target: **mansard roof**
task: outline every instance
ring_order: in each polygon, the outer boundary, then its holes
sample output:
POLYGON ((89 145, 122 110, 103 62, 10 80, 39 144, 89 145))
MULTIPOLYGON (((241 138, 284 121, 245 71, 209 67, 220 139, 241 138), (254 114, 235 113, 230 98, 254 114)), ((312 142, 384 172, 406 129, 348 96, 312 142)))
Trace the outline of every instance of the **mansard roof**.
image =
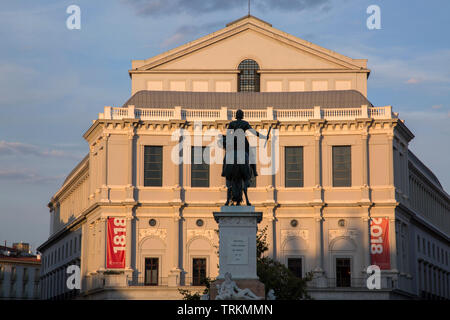
POLYGON ((137 108, 171 108, 176 106, 180 106, 193 109, 220 109, 221 105, 229 108, 256 109, 264 109, 268 107, 272 107, 276 109, 311 109, 315 106, 320 106, 323 108, 360 108, 362 105, 373 106, 368 99, 359 92, 355 90, 331 90, 329 91, 285 92, 196 92, 174 91, 140 91, 136 93, 127 100, 123 106, 133 105, 137 108))

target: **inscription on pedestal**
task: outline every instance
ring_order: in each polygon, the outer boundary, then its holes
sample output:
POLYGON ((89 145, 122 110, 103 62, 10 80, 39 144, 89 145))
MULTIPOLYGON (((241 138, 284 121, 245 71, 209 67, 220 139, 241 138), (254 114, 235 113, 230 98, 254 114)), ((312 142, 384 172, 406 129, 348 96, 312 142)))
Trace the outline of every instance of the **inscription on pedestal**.
POLYGON ((248 264, 248 237, 234 237, 234 238, 230 240, 228 250, 228 259, 227 263, 230 264, 244 264, 242 265, 248 264))

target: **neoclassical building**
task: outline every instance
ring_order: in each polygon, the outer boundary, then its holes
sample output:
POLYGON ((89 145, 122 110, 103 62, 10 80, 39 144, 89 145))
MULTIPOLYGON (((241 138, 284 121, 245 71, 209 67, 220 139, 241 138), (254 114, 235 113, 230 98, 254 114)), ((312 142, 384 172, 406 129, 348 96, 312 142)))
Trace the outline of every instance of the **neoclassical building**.
POLYGON ((122 106, 106 106, 83 135, 89 146, 89 153, 72 171, 50 201, 50 238, 38 248, 42 255, 41 279, 42 297, 48 299, 74 297, 89 299, 180 299, 178 288, 200 290, 204 276, 214 278, 218 273, 218 240, 213 212, 219 211, 226 198, 225 180, 221 176, 221 163, 209 163, 205 158, 212 157, 211 146, 217 132, 223 133, 238 108, 243 109, 245 119, 258 131, 274 130, 271 140, 261 149, 259 141, 252 145, 259 173, 249 190, 249 197, 256 210, 264 212, 260 228, 267 227, 268 255, 284 263, 299 277, 313 271, 314 278, 309 285, 309 292, 316 299, 369 299, 450 298, 449 271, 450 198, 433 173, 409 150, 408 145, 414 136, 391 106, 374 106, 367 98, 367 82, 370 72, 365 59, 353 59, 275 29, 268 23, 252 16, 246 16, 218 31, 146 60, 133 60, 129 73, 131 80, 131 96, 122 106), (74 264, 81 267, 81 289, 76 292, 66 287, 67 267, 74 264), (368 265, 378 265, 381 270, 381 288, 370 290, 366 284, 368 265), (201 162, 191 162, 196 152, 205 155, 201 162), (260 156, 260 152, 267 152, 266 158, 260 156))

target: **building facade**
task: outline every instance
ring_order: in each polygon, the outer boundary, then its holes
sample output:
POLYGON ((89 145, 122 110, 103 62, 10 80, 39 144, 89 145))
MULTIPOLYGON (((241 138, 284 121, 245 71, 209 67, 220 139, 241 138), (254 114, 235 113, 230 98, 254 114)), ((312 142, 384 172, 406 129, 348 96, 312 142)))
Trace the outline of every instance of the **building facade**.
POLYGON ((218 273, 218 239, 213 214, 226 201, 226 189, 220 163, 190 163, 196 151, 212 158, 211 147, 218 132, 225 133, 227 123, 232 120, 237 109, 244 109, 244 117, 256 130, 266 132, 272 126, 273 139, 262 148, 260 142, 251 142, 258 164, 258 175, 249 191, 250 201, 264 215, 260 227, 267 227, 269 255, 285 264, 300 277, 311 271, 315 275, 309 286, 310 295, 318 299, 363 299, 450 298, 448 255, 449 255, 450 205, 449 197, 435 176, 407 147, 413 135, 390 106, 373 106, 367 99, 368 60, 350 58, 285 33, 252 16, 247 16, 229 24, 223 29, 147 60, 134 60, 129 71, 132 90, 130 99, 120 107, 106 106, 83 136, 89 144, 89 153, 68 176, 49 204, 51 225, 50 237, 39 249, 43 256, 41 278, 43 298, 50 299, 73 297, 92 299, 180 299, 178 289, 201 290, 203 276, 214 278, 218 273), (368 266, 372 264, 373 222, 385 221, 385 241, 388 263, 381 271, 381 289, 369 290, 366 284, 368 266), (111 218, 121 226, 119 233, 123 264, 111 267, 110 260, 112 240, 109 236, 111 218), (81 290, 74 292, 65 286, 67 266, 77 264, 81 273, 81 290))
POLYGON ((0 246, 0 300, 17 300, 15 299, 31 300, 40 299, 40 271, 41 263, 40 256, 32 254, 29 250, 29 245, 25 243, 15 243, 12 247, 4 246, 0 246))

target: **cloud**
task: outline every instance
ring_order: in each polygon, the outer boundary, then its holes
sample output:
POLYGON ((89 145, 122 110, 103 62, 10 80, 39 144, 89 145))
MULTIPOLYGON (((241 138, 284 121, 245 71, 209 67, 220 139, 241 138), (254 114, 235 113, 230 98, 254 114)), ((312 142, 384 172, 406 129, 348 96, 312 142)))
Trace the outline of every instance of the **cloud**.
POLYGON ((81 159, 81 156, 59 150, 53 150, 43 149, 37 146, 32 145, 19 142, 9 142, 2 140, 0 142, 0 155, 20 155, 27 156, 31 155, 32 156, 48 158, 65 158, 78 160, 81 159))
POLYGON ((176 29, 174 34, 162 42, 161 47, 169 47, 178 44, 183 43, 194 38, 200 34, 206 34, 215 29, 219 29, 227 23, 223 21, 224 22, 219 22, 209 23, 197 26, 189 25, 183 25, 176 29))
POLYGON ((18 169, 8 169, 4 170, 0 170, 0 181, 8 181, 24 183, 37 184, 50 184, 60 182, 65 176, 57 176, 49 177, 43 176, 35 172, 28 169, 16 170, 18 169))
POLYGON ((439 105, 434 105, 430 108, 435 109, 441 109, 443 105, 441 104, 439 105))
POLYGON ((257 7, 263 10, 267 10, 290 11, 300 11, 314 8, 318 7, 322 7, 324 11, 329 11, 331 8, 329 0, 267 0, 265 1, 259 1, 255 3, 257 7))
POLYGON ((421 80, 416 78, 411 78, 407 80, 406 83, 409 84, 416 84, 420 82, 421 82, 421 80))
POLYGON ((450 66, 450 49, 441 49, 431 50, 425 53, 418 54, 411 56, 408 48, 393 48, 392 51, 396 53, 389 55, 385 48, 369 47, 364 45, 344 46, 336 45, 334 50, 353 58, 361 58, 368 59, 368 68, 372 70, 370 77, 372 85, 382 86, 391 85, 398 85, 399 83, 412 84, 427 84, 440 85, 446 88, 450 87, 450 72, 441 66, 450 66))
MULTIPOLYGON (((209 13, 242 8, 247 10, 247 1, 239 0, 153 0, 122 0, 123 3, 133 7, 137 15, 142 16, 157 16, 165 14, 175 14, 186 13, 196 15, 203 13, 209 13)), ((319 7, 323 6, 324 10, 329 10, 329 6, 330 0, 264 0, 266 1, 259 0, 257 1, 252 1, 252 7, 265 11, 299 11, 311 8, 319 7)))

